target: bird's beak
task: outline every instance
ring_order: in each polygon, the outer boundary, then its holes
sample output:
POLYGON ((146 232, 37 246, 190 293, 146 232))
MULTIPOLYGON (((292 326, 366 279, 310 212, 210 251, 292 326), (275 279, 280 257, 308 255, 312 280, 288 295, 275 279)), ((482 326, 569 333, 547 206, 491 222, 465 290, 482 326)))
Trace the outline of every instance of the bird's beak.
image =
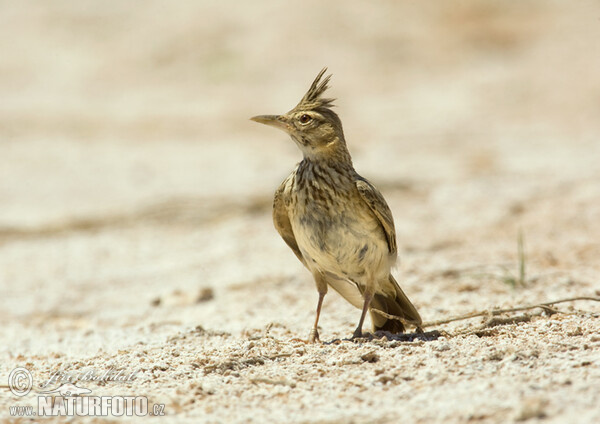
POLYGON ((250 119, 253 121, 280 129, 286 131, 288 126, 281 115, 258 115, 260 116, 255 116, 250 119))

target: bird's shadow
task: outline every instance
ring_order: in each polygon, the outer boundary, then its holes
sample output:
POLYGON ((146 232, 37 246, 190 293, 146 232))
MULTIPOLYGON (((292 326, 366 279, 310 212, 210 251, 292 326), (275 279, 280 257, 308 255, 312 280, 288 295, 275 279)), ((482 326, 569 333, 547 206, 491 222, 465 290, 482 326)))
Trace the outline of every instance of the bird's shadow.
POLYGON ((327 345, 332 345, 339 344, 342 342, 348 341, 358 343, 362 343, 376 340, 399 341, 403 342, 424 341, 433 341, 438 339, 442 335, 440 331, 436 330, 425 332, 420 332, 396 334, 385 331, 377 331, 374 333, 364 333, 363 337, 339 339, 335 339, 322 344, 327 345))

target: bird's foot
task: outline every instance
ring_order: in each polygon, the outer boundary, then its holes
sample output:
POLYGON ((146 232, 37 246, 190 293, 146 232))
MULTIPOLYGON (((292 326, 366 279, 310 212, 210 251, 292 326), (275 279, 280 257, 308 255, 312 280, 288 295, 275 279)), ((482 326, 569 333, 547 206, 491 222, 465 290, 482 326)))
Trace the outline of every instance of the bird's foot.
POLYGON ((361 328, 357 328, 354 332, 352 338, 353 339, 363 338, 364 337, 361 328))
POLYGON ((321 342, 319 336, 318 330, 315 328, 313 328, 310 333, 308 339, 308 343, 314 344, 315 343, 319 343, 321 342))

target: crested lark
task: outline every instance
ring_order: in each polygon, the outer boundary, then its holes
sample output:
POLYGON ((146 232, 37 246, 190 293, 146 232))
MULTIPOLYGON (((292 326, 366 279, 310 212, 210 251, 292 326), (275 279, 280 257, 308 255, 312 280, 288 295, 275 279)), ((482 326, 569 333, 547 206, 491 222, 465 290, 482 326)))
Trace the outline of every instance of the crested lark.
POLYGON ((283 239, 314 277, 319 295, 315 322, 309 337, 310 343, 319 340, 317 327, 323 299, 330 286, 357 308, 363 310, 353 337, 361 337, 366 312, 370 311, 374 329, 399 333, 404 331, 406 323, 419 327, 422 318, 389 272, 397 257, 397 245, 392 213, 380 192, 369 182, 355 171, 345 140, 340 119, 332 109, 332 99, 322 97, 327 88, 331 75, 323 79, 326 67, 318 75, 298 105, 284 115, 265 115, 253 117, 254 121, 281 129, 288 133, 303 153, 303 159, 275 192, 273 216, 275 227, 283 239))

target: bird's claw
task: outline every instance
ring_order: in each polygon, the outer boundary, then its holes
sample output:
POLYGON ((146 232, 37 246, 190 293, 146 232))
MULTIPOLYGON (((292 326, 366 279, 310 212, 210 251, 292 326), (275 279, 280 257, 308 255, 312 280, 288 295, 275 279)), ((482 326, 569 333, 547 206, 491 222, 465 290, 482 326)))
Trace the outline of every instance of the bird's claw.
POLYGON ((308 339, 308 343, 319 343, 321 342, 319 336, 318 330, 315 328, 313 328, 310 333, 308 339))
POLYGON ((361 329, 359 328, 357 328, 354 332, 352 338, 353 339, 363 338, 364 337, 361 329))

